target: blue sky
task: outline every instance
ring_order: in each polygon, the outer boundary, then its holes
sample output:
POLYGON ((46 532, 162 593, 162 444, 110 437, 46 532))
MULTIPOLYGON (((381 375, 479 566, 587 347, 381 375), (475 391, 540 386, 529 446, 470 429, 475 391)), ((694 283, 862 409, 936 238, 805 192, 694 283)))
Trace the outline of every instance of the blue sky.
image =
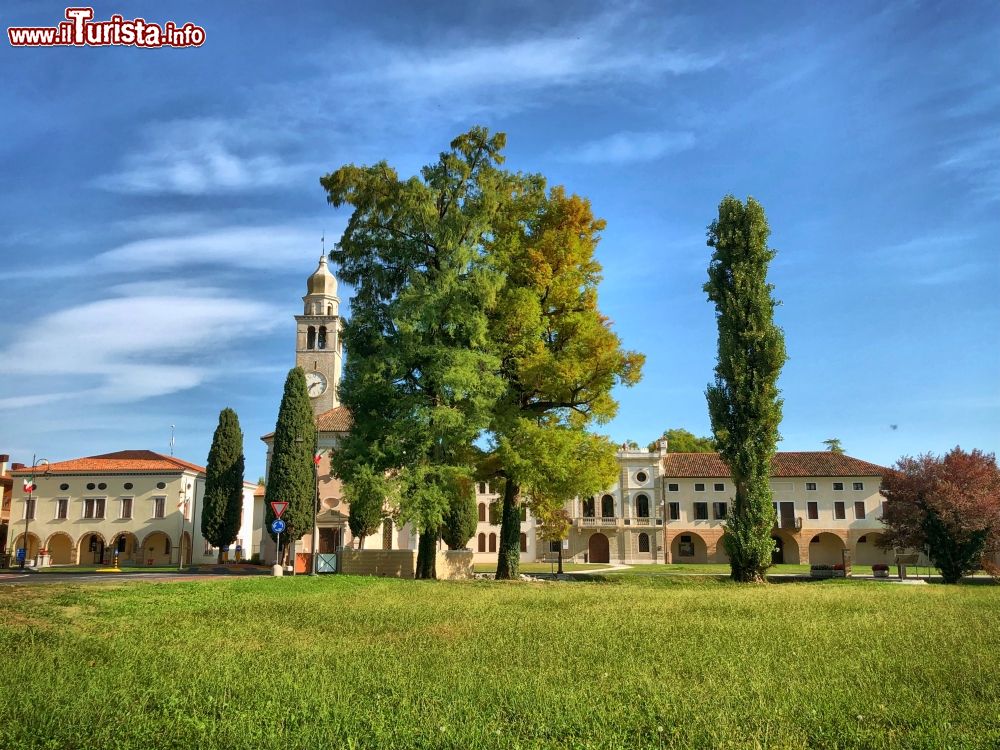
MULTIPOLYGON (((56 460, 127 448, 167 449, 171 424, 176 425, 178 456, 203 463, 220 408, 235 407, 245 431, 248 479, 263 473, 264 451, 256 437, 273 429, 283 379, 294 358, 294 321, 323 233, 336 240, 347 216, 327 206, 317 178, 341 165, 386 160, 411 175, 474 123, 508 133, 507 167, 536 172, 587 197, 608 224, 598 253, 605 270, 600 303, 627 345, 648 355, 643 381, 620 395, 620 415, 604 429, 615 438, 648 442, 669 426, 709 432, 704 395, 717 351, 713 313, 701 289, 710 253, 704 233, 725 193, 758 198, 767 210, 777 255, 771 271, 790 357, 780 381, 785 401, 782 450, 814 450, 835 435, 851 454, 879 463, 959 445, 996 451, 1000 445, 1000 57, 995 49, 1000 7, 994 2, 932 3, 532 3, 295 3, 206 3, 97 3, 94 15, 195 23, 206 28, 206 43, 198 49, 0 48, 0 147, 5 171, 0 223, 3 289, 0 309, 0 451, 27 462, 33 453, 56 460)), ((2 25, 50 25, 62 20, 64 4, 6 2, 2 25)))

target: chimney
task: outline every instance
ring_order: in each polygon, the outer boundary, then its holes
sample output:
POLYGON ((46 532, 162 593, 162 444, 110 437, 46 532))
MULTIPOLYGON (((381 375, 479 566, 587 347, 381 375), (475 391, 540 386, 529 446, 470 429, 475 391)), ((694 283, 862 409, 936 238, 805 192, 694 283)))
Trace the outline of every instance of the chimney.
POLYGON ((668 450, 668 442, 667 438, 663 437, 657 441, 657 447, 660 453, 665 454, 668 450))
POLYGON ((11 468, 12 472, 13 471, 21 470, 25 468, 25 464, 21 463, 12 463, 11 468))
POLYGON ((6 475, 8 471, 9 454, 0 454, 0 475, 6 475))

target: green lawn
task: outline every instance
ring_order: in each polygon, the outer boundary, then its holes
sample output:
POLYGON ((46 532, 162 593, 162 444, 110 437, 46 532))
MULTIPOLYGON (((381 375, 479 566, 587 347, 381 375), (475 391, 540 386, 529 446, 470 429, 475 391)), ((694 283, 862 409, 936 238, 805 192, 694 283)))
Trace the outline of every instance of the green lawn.
MULTIPOLYGON (((526 563, 522 562, 519 566, 519 571, 524 574, 543 573, 549 573, 557 568, 557 564, 543 563, 526 563)), ((574 563, 564 562, 563 566, 564 572, 607 569, 610 565, 602 564, 598 564, 574 563)), ((474 567, 475 573, 495 573, 497 566, 493 563, 475 563, 474 567)))
POLYGON ((604 583, 419 582, 355 577, 238 578, 216 581, 0 588, 0 747, 5 748, 388 748, 564 748, 689 747, 994 748, 1000 745, 1000 586, 971 584, 954 587, 837 580, 743 587, 715 578, 606 576, 604 583))

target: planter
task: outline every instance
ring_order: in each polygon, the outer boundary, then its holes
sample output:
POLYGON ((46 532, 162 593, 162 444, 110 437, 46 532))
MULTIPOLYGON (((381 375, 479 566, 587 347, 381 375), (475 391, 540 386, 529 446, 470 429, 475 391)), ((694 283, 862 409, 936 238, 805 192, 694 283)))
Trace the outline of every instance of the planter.
POLYGON ((889 570, 874 570, 872 575, 876 578, 889 578, 889 570))
MULTIPOLYGON (((823 578, 823 579, 835 577, 836 572, 832 570, 812 570, 809 575, 814 578, 823 578)), ((841 576, 844 573, 839 572, 841 576)))

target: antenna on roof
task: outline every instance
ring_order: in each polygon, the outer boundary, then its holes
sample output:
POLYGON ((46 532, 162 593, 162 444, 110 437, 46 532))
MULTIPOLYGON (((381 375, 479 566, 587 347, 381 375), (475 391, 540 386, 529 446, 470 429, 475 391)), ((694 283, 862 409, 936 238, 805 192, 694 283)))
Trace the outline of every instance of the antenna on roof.
POLYGON ((324 229, 321 236, 321 244, 322 252, 325 258, 326 253, 325 252, 325 229, 324 229))
POLYGON ((170 441, 169 442, 170 456, 174 456, 174 450, 175 438, 174 433, 175 429, 175 425, 172 424, 170 427, 171 431, 170 441))

